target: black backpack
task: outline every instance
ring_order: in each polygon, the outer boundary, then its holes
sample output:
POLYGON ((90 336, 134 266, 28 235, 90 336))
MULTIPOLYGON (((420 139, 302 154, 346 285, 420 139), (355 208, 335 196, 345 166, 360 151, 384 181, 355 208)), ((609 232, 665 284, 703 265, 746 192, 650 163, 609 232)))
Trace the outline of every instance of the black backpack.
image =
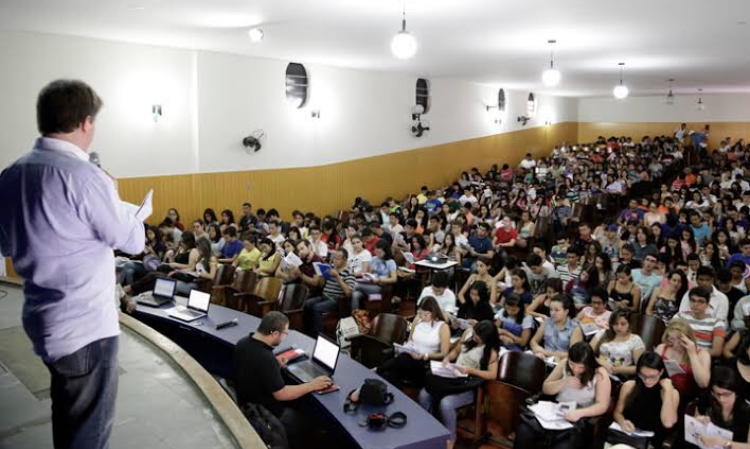
POLYGON ((263 406, 258 404, 253 404, 247 403, 242 408, 242 412, 265 444, 270 449, 289 449, 288 441, 285 429, 281 421, 263 406))

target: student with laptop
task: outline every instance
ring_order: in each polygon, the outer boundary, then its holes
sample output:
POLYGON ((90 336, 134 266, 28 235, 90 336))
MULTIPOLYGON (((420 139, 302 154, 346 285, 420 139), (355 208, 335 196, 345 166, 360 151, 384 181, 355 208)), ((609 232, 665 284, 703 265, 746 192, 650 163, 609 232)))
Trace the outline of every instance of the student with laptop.
POLYGON ((241 406, 248 403, 262 405, 281 420, 291 443, 298 442, 304 437, 307 418, 296 410, 293 401, 309 393, 329 388, 333 382, 328 376, 319 376, 308 382, 297 385, 286 385, 281 370, 288 363, 285 358, 274 355, 273 350, 281 344, 289 332, 289 320, 283 313, 274 311, 267 314, 262 320, 256 332, 240 340, 235 349, 234 370, 238 402, 241 406))

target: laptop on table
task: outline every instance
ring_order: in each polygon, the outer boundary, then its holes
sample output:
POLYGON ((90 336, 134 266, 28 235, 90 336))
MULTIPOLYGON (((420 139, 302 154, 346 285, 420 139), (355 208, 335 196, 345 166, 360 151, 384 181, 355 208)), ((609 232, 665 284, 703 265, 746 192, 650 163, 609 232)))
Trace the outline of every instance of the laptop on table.
POLYGON ((210 303, 210 293, 203 292, 195 289, 190 292, 186 307, 178 305, 169 312, 169 316, 188 322, 207 316, 210 303))
POLYGON ((321 336, 318 336, 313 352, 313 359, 306 359, 287 365, 288 372, 297 380, 302 383, 308 382, 319 376, 325 376, 332 377, 335 371, 336 366, 340 353, 340 347, 335 343, 321 336))
POLYGON ((136 302, 142 304, 153 307, 159 307, 164 304, 173 301, 176 290, 176 281, 172 279, 168 279, 158 278, 156 281, 155 286, 153 291, 144 293, 136 297, 136 302))

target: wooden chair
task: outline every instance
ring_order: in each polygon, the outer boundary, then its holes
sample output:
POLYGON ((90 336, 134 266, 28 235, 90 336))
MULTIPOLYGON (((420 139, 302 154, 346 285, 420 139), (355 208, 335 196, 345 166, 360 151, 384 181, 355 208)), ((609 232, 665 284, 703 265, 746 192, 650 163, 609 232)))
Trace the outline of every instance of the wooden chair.
POLYGON ((632 313, 630 319, 630 327, 633 333, 640 335, 644 343, 646 350, 650 351, 660 344, 666 326, 662 320, 657 317, 638 313, 632 313))
POLYGON ((295 330, 301 331, 303 327, 303 310, 305 301, 309 295, 309 291, 308 287, 302 284, 287 284, 284 290, 281 300, 270 300, 258 302, 257 305, 261 311, 261 316, 265 316, 269 312, 275 310, 281 311, 289 317, 290 323, 289 328, 295 330))
POLYGON ((281 291, 283 287, 283 283, 281 279, 273 277, 265 277, 258 280, 252 293, 239 293, 235 295, 243 306, 245 312, 255 316, 262 317, 263 308, 260 304, 271 301, 279 302, 281 291))
MULTIPOLYGON (((546 376, 546 363, 533 355, 521 352, 507 352, 499 359, 498 380, 485 383, 483 392, 477 395, 485 395, 481 399, 486 402, 486 408, 488 412, 485 423, 478 426, 478 430, 482 432, 482 427, 487 427, 491 431, 490 440, 498 444, 512 447, 511 435, 514 435, 519 419, 519 406, 524 404, 526 399, 541 392, 543 383, 546 376)), ((479 419, 475 416, 474 421, 479 423, 479 419)), ((480 434, 475 430, 474 435, 480 434)))
POLYGON ((212 289, 212 302, 236 310, 243 310, 235 294, 252 292, 255 287, 257 277, 256 272, 244 270, 236 270, 234 278, 229 285, 215 285, 212 289))
POLYGON ((353 336, 349 339, 351 343, 351 356, 365 366, 371 368, 379 366, 393 355, 393 343, 402 344, 406 339, 409 325, 406 319, 400 316, 389 313, 382 313, 374 318, 372 330, 370 334, 361 334, 353 336))

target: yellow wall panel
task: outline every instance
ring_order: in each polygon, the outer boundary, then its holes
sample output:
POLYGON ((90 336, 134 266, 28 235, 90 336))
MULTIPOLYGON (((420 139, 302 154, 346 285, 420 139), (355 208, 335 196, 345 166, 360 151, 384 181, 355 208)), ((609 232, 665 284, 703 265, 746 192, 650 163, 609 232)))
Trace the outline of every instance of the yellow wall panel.
MULTIPOLYGON (((579 122, 577 126, 577 132, 580 142, 594 142, 599 135, 606 137, 614 136, 629 136, 639 140, 646 135, 652 136, 663 135, 672 136, 680 123, 647 123, 637 122, 631 123, 579 122)), ((716 148, 725 137, 732 137, 735 142, 738 138, 750 139, 750 122, 708 122, 694 123, 688 122, 687 130, 702 130, 706 123, 710 124, 709 147, 716 148)))
POLYGON ((432 187, 445 185, 457 179, 461 171, 474 167, 484 171, 495 163, 517 165, 528 151, 537 156, 549 152, 554 145, 563 141, 577 141, 577 123, 561 123, 551 126, 534 128, 507 133, 316 167, 213 173, 119 179, 121 198, 138 204, 149 189, 154 188, 154 216, 148 221, 154 225, 163 218, 170 206, 178 209, 185 224, 201 216, 204 209, 211 206, 219 215, 222 209, 230 209, 238 214, 244 201, 252 203, 254 209, 275 207, 287 219, 293 210, 312 211, 319 215, 332 214, 351 206, 355 197, 359 196, 377 202, 391 196, 399 199, 425 185, 432 187))

